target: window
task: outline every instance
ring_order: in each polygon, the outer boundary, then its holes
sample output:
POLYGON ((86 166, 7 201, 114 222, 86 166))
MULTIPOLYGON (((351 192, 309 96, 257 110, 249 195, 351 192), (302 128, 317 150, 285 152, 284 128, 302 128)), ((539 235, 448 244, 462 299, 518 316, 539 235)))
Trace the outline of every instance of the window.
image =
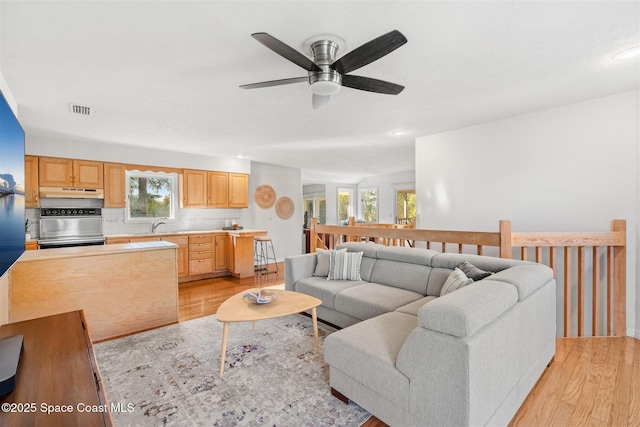
POLYGON ((353 216, 353 209, 352 205, 353 195, 353 190, 349 188, 338 188, 337 194, 338 200, 337 199, 338 215, 338 224, 347 225, 349 217, 353 216))
POLYGON ((174 219, 175 217, 177 197, 177 174, 173 173, 141 172, 139 171, 126 171, 126 182, 128 191, 127 204, 127 220, 174 219))
POLYGON ((377 188, 366 188, 361 190, 360 189, 360 194, 362 213, 364 222, 369 223, 378 223, 378 215, 377 211, 378 201, 378 193, 377 188))
POLYGON ((416 194, 414 189, 408 190, 402 190, 398 189, 396 192, 396 224, 411 224, 415 221, 416 211, 416 194))

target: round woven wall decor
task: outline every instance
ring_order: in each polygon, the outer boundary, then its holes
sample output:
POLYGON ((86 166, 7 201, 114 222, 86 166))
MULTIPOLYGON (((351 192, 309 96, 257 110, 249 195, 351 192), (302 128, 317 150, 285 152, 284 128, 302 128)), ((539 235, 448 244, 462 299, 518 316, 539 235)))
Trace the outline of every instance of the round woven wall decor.
POLYGON ((290 218, 293 214, 295 209, 293 200, 290 198, 285 196, 278 199, 276 206, 276 212, 278 216, 282 219, 286 219, 290 218))
POLYGON ((254 195, 254 199, 256 203, 259 207, 263 209, 267 209, 271 208, 274 204, 276 200, 276 195, 275 191, 271 186, 267 185, 261 185, 256 188, 254 195))

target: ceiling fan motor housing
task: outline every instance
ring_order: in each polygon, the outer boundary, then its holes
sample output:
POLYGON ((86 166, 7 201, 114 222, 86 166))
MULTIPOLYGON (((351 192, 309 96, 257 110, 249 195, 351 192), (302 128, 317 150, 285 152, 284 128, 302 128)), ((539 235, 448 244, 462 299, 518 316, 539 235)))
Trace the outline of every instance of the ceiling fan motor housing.
POLYGON ((320 40, 315 42, 311 46, 311 52, 313 56, 313 62, 323 71, 309 71, 309 83, 314 94, 321 95, 331 95, 336 94, 340 90, 342 82, 342 75, 329 66, 335 62, 337 52, 339 47, 338 44, 330 40, 320 40))

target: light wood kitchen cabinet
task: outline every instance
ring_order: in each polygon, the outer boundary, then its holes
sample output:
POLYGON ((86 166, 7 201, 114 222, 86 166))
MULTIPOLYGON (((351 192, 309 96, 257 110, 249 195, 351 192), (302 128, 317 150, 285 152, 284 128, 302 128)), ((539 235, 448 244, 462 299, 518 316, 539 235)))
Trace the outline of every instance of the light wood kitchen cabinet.
POLYGON ((200 235, 189 235, 189 275, 197 275, 210 273, 214 272, 214 253, 213 234, 204 234, 200 235))
POLYGON ((225 172, 219 172, 209 171, 207 174, 208 179, 207 184, 207 206, 211 208, 225 208, 229 207, 229 173, 225 172))
POLYGON ((104 208, 124 208, 126 205, 126 195, 125 172, 125 165, 121 163, 104 163, 104 208))
POLYGON ((182 207, 187 208, 207 208, 207 172, 200 170, 190 170, 184 169, 182 176, 182 207))
POLYGON ((181 202, 182 208, 248 208, 248 175, 246 174, 213 171, 193 170, 189 170, 185 169, 182 174, 181 189, 182 193, 181 202))
POLYGON ((106 244, 123 244, 131 242, 129 238, 125 238, 115 237, 117 238, 111 237, 106 237, 106 244))
POLYGON ((26 155, 25 158, 25 208, 39 208, 39 201, 38 194, 39 196, 38 163, 38 157, 26 155))
POLYGON ((229 173, 229 199, 228 208, 248 208, 248 174, 229 173))
POLYGON ((39 185, 47 187, 66 187, 70 186, 82 188, 103 188, 103 162, 59 158, 45 157, 39 157, 39 185))
POLYGON ((180 236, 170 235, 168 236, 162 236, 161 240, 170 242, 178 245, 177 258, 178 265, 177 272, 178 278, 186 277, 189 273, 189 254, 188 256, 189 247, 188 236, 180 236))
POLYGON ((229 270, 230 266, 230 260, 231 236, 225 235, 214 235, 214 244, 215 248, 214 252, 215 258, 215 272, 229 270))

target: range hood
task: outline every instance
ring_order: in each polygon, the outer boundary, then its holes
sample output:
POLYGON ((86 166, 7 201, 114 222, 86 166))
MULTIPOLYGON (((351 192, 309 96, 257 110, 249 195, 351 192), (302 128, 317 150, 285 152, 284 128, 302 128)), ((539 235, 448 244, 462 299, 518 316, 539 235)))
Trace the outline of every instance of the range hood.
POLYGON ((104 189, 85 188, 65 187, 40 187, 39 192, 40 198, 73 198, 96 199, 104 199, 104 189))

